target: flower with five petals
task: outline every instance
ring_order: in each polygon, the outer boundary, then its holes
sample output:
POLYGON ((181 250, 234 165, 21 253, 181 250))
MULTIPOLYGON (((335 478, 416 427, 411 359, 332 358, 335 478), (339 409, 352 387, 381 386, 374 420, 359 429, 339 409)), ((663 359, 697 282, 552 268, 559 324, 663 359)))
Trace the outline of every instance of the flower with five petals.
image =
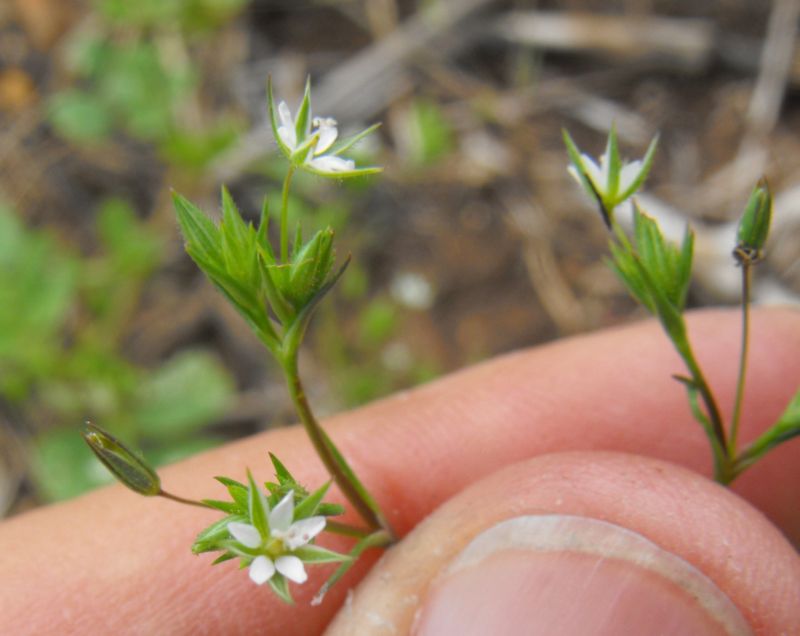
POLYGON ((615 208, 626 202, 641 187, 651 167, 658 140, 658 136, 652 140, 643 159, 626 163, 620 158, 615 128, 611 127, 605 152, 601 155, 598 164, 593 158, 579 150, 566 129, 563 133, 571 164, 567 168, 570 174, 600 206, 600 210, 606 224, 611 227, 614 217, 615 208))
POLYGON ((268 85, 268 102, 270 118, 274 136, 281 151, 295 167, 321 176, 342 178, 379 172, 379 167, 356 168, 355 161, 339 156, 378 127, 373 126, 337 144, 338 136, 338 125, 335 119, 328 117, 311 117, 310 84, 307 82, 303 100, 294 116, 285 100, 275 105, 270 81, 268 85))
POLYGON ((296 583, 305 583, 307 576, 302 559, 294 552, 308 544, 324 529, 326 521, 324 516, 315 516, 293 521, 294 509, 294 494, 291 490, 272 510, 268 510, 266 517, 267 525, 265 534, 252 524, 237 522, 228 523, 228 531, 242 549, 238 552, 252 558, 249 568, 249 577, 259 586, 271 579, 276 572, 296 583))

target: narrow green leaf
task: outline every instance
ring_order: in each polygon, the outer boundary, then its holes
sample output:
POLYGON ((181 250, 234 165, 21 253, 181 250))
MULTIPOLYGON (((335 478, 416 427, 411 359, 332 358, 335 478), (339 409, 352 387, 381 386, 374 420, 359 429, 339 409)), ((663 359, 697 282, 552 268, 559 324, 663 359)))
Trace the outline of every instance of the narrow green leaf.
POLYGON ((226 539, 218 542, 219 549, 224 549, 246 560, 250 561, 259 554, 257 549, 250 549, 243 545, 232 539, 226 539))
POLYGON ((720 449, 710 421, 700 405, 698 388, 692 378, 676 374, 671 377, 685 386, 691 411, 695 419, 702 427, 713 447, 720 449))
POLYGON ((276 260, 275 255, 269 239, 269 221, 270 219, 268 207, 268 199, 265 195, 263 202, 260 219, 256 236, 256 242, 264 261, 268 265, 276 265, 276 260))
POLYGON ((656 133, 650 144, 642 161, 642 168, 637 177, 624 192, 618 195, 618 200, 622 201, 629 198, 640 189, 649 174, 652 167, 660 136, 656 133))
POLYGON ((740 472, 751 465, 770 450, 787 441, 800 435, 800 390, 798 390, 777 422, 760 436, 742 452, 736 463, 741 468, 740 472))
POLYGON ((621 160, 619 152, 616 130, 616 125, 612 123, 609 133, 605 153, 605 157, 608 164, 608 180, 607 184, 600 184, 605 186, 605 194, 608 199, 612 201, 617 201, 617 194, 619 189, 619 185, 621 165, 621 160))
POLYGON ((332 482, 330 481, 305 498, 295 507, 295 519, 307 518, 316 514, 319 507, 332 482))
POLYGON ((283 294, 290 299, 297 311, 301 311, 304 306, 324 284, 333 265, 334 257, 333 241, 334 233, 330 227, 317 232, 305 245, 293 255, 289 276, 283 294))
POLYGON ((277 107, 274 100, 271 77, 269 75, 267 82, 267 98, 269 117, 274 138, 278 146, 284 155, 288 158, 290 158, 293 150, 285 144, 278 133, 279 124, 277 111, 277 107))
POLYGON ((187 244, 193 248, 198 259, 205 261, 210 260, 218 262, 218 254, 221 243, 220 233, 217 227, 198 207, 176 192, 173 192, 173 202, 181 229, 187 244))
POLYGON ((258 529, 262 536, 268 536, 269 532, 268 516, 269 510, 264 494, 254 481, 252 474, 248 469, 247 474, 249 487, 248 498, 248 502, 250 521, 256 529, 258 529))
POLYGON ((293 164, 304 169, 308 168, 307 160, 309 160, 312 152, 319 140, 320 133, 317 131, 312 134, 310 134, 301 141, 299 141, 297 147, 292 151, 291 160, 293 164))
POLYGON ((321 171, 306 163, 302 167, 303 170, 321 177, 339 180, 356 177, 360 177, 368 175, 381 173, 383 171, 383 167, 373 166, 358 168, 349 171, 329 172, 321 171))
POLYGON ((337 516, 344 514, 345 510, 343 506, 339 504, 323 502, 319 506, 317 512, 320 515, 328 517, 337 516))
POLYGON ((293 260, 296 259, 300 252, 303 247, 303 240, 302 227, 299 221, 296 226, 295 234, 292 249, 291 257, 293 260))
POLYGON ((231 502, 209 499, 202 499, 201 502, 207 506, 223 512, 227 514, 236 514, 240 512, 240 507, 235 502, 231 502))
POLYGON ((222 201, 223 219, 222 224, 223 236, 229 235, 232 240, 232 244, 241 248, 252 242, 251 237, 252 227, 248 228, 227 188, 223 185, 221 197, 222 201))
POLYGON ((248 490, 245 485, 235 480, 222 476, 217 476, 213 478, 226 487, 231 497, 239 506, 245 510, 247 510, 249 505, 248 494, 248 490))
POLYGON ((710 420, 700 405, 700 393, 695 381, 691 378, 679 375, 671 376, 686 388, 690 408, 695 419, 701 426, 710 443, 712 452, 712 457, 715 467, 715 475, 719 475, 723 473, 723 467, 727 459, 727 451, 721 446, 710 420))
POLYGON ((279 483, 290 482, 296 483, 296 481, 289 471, 285 466, 273 453, 269 452, 269 456, 279 483))
POLYGON ((216 565, 229 560, 236 558, 236 555, 230 552, 226 552, 218 557, 213 561, 211 565, 216 565))
POLYGON ((251 292, 223 269, 207 263, 201 264, 195 257, 191 249, 187 249, 190 255, 206 274, 211 281, 241 314, 268 349, 273 352, 277 350, 279 343, 279 339, 273 327, 265 308, 251 292))
POLYGON ((192 552, 196 554, 220 549, 219 545, 220 541, 227 540, 230 536, 227 527, 230 522, 239 522, 244 523, 248 522, 247 517, 242 515, 230 515, 220 519, 206 528, 198 534, 192 547, 192 552))
POLYGON ((598 206, 600 214, 607 228, 611 230, 613 226, 613 210, 608 210, 603 202, 603 198, 589 177, 584 166, 584 161, 582 153, 572 139, 569 133, 566 129, 562 129, 562 137, 564 141, 570 161, 587 195, 596 202, 598 206))
POLYGON ((333 146, 328 154, 339 155, 347 151, 357 143, 379 128, 382 124, 376 123, 359 133, 345 139, 339 141, 333 146))
POLYGON ((296 550, 292 553, 306 563, 321 563, 342 562, 351 560, 353 557, 349 555, 341 554, 331 550, 315 545, 305 545, 296 550))
POLYGON ((670 338, 676 345, 680 342, 685 340, 685 322, 681 313, 670 301, 659 286, 657 282, 653 280, 647 269, 637 257, 633 262, 638 266, 641 278, 644 283, 656 309, 655 313, 660 320, 670 338))
POLYGON ((296 115, 295 123, 298 145, 301 145, 305 139, 310 129, 311 108, 310 101, 310 75, 306 82, 303 99, 296 115))
POLYGON ((657 314, 656 307, 646 285, 642 279, 640 274, 640 270, 635 263, 636 257, 625 247, 612 242, 610 246, 612 258, 608 263, 635 299, 639 301, 653 316, 657 314))
POLYGON ((675 300, 679 310, 683 311, 685 307, 688 292, 691 282, 693 260, 694 242, 694 233, 687 223, 678 261, 677 276, 678 289, 675 300))
POLYGON ((293 306, 280 290, 285 286, 285 279, 284 272, 288 271, 288 266, 271 265, 265 262, 264 256, 265 252, 261 251, 259 254, 259 262, 262 269, 262 279, 263 291, 270 306, 282 325, 290 324, 298 314, 293 306))
POLYGON ((586 191, 592 198, 596 197, 596 191, 591 184, 584 167, 582 154, 567 130, 562 128, 562 137, 567 150, 568 156, 586 191))
POLYGON ((289 604, 295 604, 290 592, 287 579, 278 573, 275 573, 269 580, 268 582, 273 591, 285 602, 289 604))
POLYGON ((284 349, 291 349, 296 347, 301 340, 316 307, 321 300, 336 283, 343 274, 350 262, 350 256, 348 256, 340 268, 317 292, 313 297, 308 300, 303 308, 291 324, 287 328, 283 339, 284 345, 284 349))

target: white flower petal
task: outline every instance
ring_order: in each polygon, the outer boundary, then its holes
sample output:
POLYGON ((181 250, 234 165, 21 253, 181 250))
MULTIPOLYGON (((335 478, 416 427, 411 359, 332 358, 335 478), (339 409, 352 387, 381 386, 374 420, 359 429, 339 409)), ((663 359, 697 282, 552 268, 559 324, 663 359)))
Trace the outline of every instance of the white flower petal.
POLYGON ((627 199, 617 204, 614 208, 614 216, 617 218, 624 217, 632 222, 631 220, 633 213, 633 204, 631 199, 627 199))
POLYGON ((283 537, 284 543, 287 549, 291 551, 307 544, 323 530, 326 524, 326 520, 324 516, 314 516, 294 522, 283 537))
POLYGON ((623 193, 632 185, 639 175, 642 169, 642 161, 634 161, 628 164, 627 164, 621 169, 620 173, 619 194, 623 193))
POLYGON ((291 527, 294 511, 294 496, 293 491, 290 491, 273 509, 269 515, 269 523, 271 534, 275 536, 285 533, 291 527))
POLYGON ((308 162, 309 166, 320 172, 329 173, 347 172, 355 169, 355 161, 332 155, 324 155, 319 157, 315 157, 308 162))
POLYGON ((605 193, 607 189, 607 183, 608 175, 606 167, 605 156, 601 157, 601 166, 597 165, 592 158, 585 154, 582 155, 583 167, 587 176, 591 181, 595 188, 601 195, 605 193))
POLYGON ((299 584, 303 583, 308 579, 303 563, 298 557, 290 555, 285 555, 276 559, 275 564, 277 571, 288 579, 299 584))
POLYGON ((289 108, 285 101, 281 101, 278 107, 278 115, 280 122, 277 132, 283 144, 294 150, 297 145, 297 136, 294 121, 289 108))
POLYGON ((248 548, 256 548, 261 546, 262 538, 258 530, 253 525, 237 522, 230 522, 227 526, 229 532, 238 542, 248 548))
POLYGON ((267 557, 262 555, 255 558, 252 562, 249 568, 249 576, 254 583, 261 585, 269 580, 274 574, 276 570, 276 565, 267 557))
POLYGON ((278 106, 278 114, 281 125, 284 126, 294 128, 294 121, 290 109, 285 101, 281 101, 278 106))
POLYGON ((583 185, 583 182, 580 175, 578 171, 573 164, 570 163, 567 167, 567 171, 578 184, 583 185))
POLYGON ((319 155, 323 153, 331 147, 337 138, 338 134, 338 128, 334 125, 330 125, 326 122, 323 122, 323 124, 319 129, 319 137, 314 152, 315 155, 319 155))
POLYGON ((292 127, 280 126, 278 129, 278 135, 283 144, 289 148, 290 150, 294 150, 297 146, 295 129, 292 127))
POLYGON ((607 184, 610 170, 609 169, 610 167, 607 154, 601 155, 599 160, 601 164, 599 164, 601 176, 603 180, 604 184, 607 184))

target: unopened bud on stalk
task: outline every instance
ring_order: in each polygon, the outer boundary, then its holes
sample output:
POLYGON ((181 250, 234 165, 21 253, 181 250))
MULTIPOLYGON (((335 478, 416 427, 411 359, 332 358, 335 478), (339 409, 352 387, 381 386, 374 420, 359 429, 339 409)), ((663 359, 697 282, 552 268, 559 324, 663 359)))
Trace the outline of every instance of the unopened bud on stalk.
POLYGON ((133 491, 146 496, 156 496, 161 494, 161 488, 160 479, 155 470, 140 457, 112 435, 100 428, 88 422, 83 433, 83 438, 95 455, 99 459, 118 481, 133 491))
POLYGON ((768 237, 772 215, 772 195, 766 180, 762 177, 752 192, 740 221, 738 229, 738 243, 734 251, 734 256, 740 264, 753 264, 761 260, 763 256, 763 249, 768 237))

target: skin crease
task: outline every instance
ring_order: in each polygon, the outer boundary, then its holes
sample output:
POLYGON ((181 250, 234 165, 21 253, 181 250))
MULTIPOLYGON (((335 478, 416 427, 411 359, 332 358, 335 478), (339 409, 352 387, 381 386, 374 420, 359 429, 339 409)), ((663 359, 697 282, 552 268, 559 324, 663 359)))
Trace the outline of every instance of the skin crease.
MULTIPOLYGON (((400 536, 405 534, 436 507, 466 487, 510 464, 548 453, 572 450, 613 450, 660 458, 708 475, 710 467, 708 443, 689 413, 683 390, 669 375, 683 371, 680 361, 656 323, 651 321, 505 356, 324 422, 326 428, 383 507, 400 536)), ((66 633, 217 634, 264 633, 319 634, 339 607, 348 588, 363 576, 376 555, 362 561, 316 608, 305 606, 332 568, 311 568, 309 583, 293 589, 300 608, 285 607, 266 589, 258 588, 230 562, 211 568, 209 556, 193 557, 188 551, 189 542, 202 527, 218 518, 215 513, 139 497, 115 486, 61 505, 35 511, 0 524, 0 581, 15 581, 0 594, 0 632, 18 634, 66 633)), ((185 461, 161 472, 165 489, 187 497, 223 497, 223 489, 210 480, 219 473, 242 479, 248 465, 260 481, 270 478, 267 450, 272 451, 311 488, 326 479, 301 430, 295 427, 255 436, 185 461)), ((740 439, 747 442, 777 417, 800 383, 800 313, 788 310, 754 311, 749 380, 740 439)), ((794 440, 776 451, 736 482, 734 490, 761 510, 794 541, 800 544, 800 508, 797 504, 800 475, 800 443, 794 440)), ((739 335, 738 314, 731 311, 708 311, 692 314, 688 328, 698 356, 726 414, 730 412, 735 385, 739 335)), ((770 597, 770 577, 751 581, 753 594, 770 597)), ((326 538, 322 544, 343 550, 348 543, 326 538)))

